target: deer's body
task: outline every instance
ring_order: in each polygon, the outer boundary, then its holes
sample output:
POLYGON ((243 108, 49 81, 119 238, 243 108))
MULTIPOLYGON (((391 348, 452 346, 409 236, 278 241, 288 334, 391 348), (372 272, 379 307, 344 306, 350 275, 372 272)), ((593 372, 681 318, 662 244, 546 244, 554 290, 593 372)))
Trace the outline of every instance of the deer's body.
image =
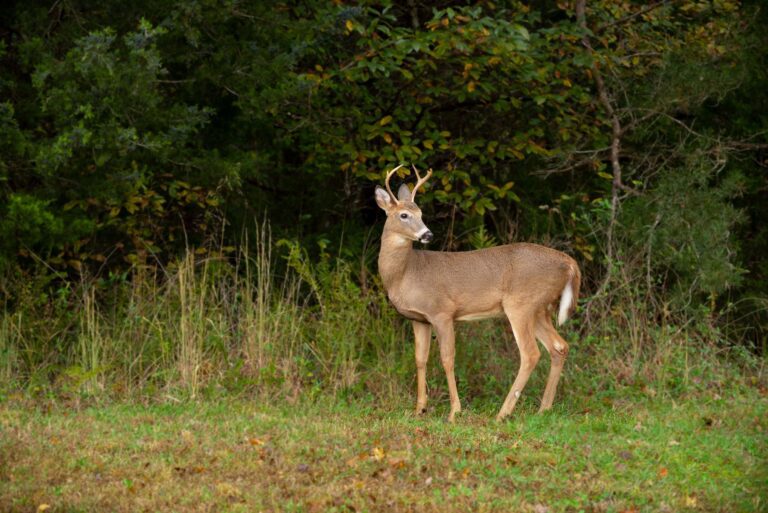
POLYGON ((456 321, 467 321, 504 316, 503 302, 505 298, 514 302, 547 308, 558 300, 566 284, 564 279, 576 265, 572 259, 563 253, 540 245, 519 243, 472 251, 446 252, 415 250, 410 247, 382 240, 378 267, 389 298, 399 313, 410 319, 425 322, 437 315, 446 314, 456 321), (435 280, 436 275, 446 279, 435 280))
POLYGON ((497 417, 501 419, 510 414, 541 354, 534 339, 539 339, 551 355, 552 365, 541 405, 543 411, 551 406, 569 346, 557 332, 551 322, 553 307, 559 303, 558 322, 563 323, 575 307, 580 283, 580 273, 576 262, 563 252, 535 244, 520 243, 467 252, 441 252, 413 250, 413 240, 428 242, 433 236, 421 220, 421 212, 413 201, 417 189, 430 175, 420 180, 412 193, 403 185, 396 199, 389 189, 388 182, 394 170, 387 177, 387 191, 377 187, 377 202, 387 213, 378 262, 383 284, 392 303, 399 313, 413 321, 416 344, 417 382, 417 413, 426 409, 426 365, 433 327, 437 333, 442 362, 446 373, 451 401, 450 421, 461 409, 453 372, 455 348, 454 322, 505 316, 509 319, 521 354, 521 363, 518 375, 497 417))

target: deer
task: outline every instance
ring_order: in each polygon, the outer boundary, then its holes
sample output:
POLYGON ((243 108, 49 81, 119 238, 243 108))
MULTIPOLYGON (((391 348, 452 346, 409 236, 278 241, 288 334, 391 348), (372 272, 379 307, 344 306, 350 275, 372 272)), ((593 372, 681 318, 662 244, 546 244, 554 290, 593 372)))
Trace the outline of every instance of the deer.
POLYGON ((390 179, 404 164, 388 171, 385 181, 386 190, 378 185, 375 190, 375 202, 386 214, 378 260, 379 273, 388 298, 398 313, 411 321, 414 333, 417 376, 416 415, 427 413, 426 370, 433 329, 436 334, 450 398, 450 412, 447 420, 452 423, 461 410, 454 372, 455 348, 454 323, 507 316, 520 354, 519 370, 509 392, 496 417, 498 422, 511 415, 541 355, 535 339, 540 341, 550 356, 551 364, 539 412, 551 409, 569 348, 568 344, 553 326, 552 317, 556 306, 558 327, 574 313, 579 293, 581 273, 575 260, 561 251, 531 243, 515 243, 476 250, 450 252, 413 249, 413 242, 430 243, 434 236, 422 219, 422 213, 415 201, 416 193, 432 176, 431 168, 423 178, 412 165, 417 181, 411 191, 404 182, 395 196, 390 187, 390 179))

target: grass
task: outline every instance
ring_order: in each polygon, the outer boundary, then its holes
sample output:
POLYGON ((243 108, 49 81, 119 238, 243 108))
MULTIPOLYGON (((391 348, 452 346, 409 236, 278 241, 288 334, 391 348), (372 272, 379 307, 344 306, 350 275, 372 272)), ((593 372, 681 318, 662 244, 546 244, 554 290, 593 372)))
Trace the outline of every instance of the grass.
POLYGON ((763 390, 743 386, 679 399, 635 395, 631 401, 613 402, 597 396, 575 403, 561 402, 550 412, 535 415, 533 400, 525 401, 510 421, 499 424, 492 420, 496 405, 470 407, 453 426, 443 422, 447 405, 439 400, 425 417, 414 417, 404 402, 388 409, 359 399, 349 404, 324 400, 273 404, 239 399, 143 405, 113 404, 76 409, 63 404, 33 402, 23 395, 7 397, 0 405, 0 511, 123 511, 397 511, 666 512, 689 511, 736 512, 767 511, 768 408, 763 390))

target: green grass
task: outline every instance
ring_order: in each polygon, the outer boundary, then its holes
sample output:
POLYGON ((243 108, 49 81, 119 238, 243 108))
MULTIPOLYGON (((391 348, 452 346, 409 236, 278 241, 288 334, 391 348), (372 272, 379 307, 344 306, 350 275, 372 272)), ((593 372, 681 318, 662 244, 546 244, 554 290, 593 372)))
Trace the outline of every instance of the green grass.
POLYGON ((763 389, 742 387, 683 398, 632 396, 630 400, 609 402, 602 398, 585 399, 577 404, 562 401, 546 414, 534 414, 535 401, 529 398, 507 423, 492 421, 496 405, 471 405, 453 426, 444 422, 447 404, 436 400, 426 417, 413 417, 409 401, 387 408, 360 399, 348 405, 337 402, 256 403, 245 399, 144 405, 113 404, 77 409, 67 405, 32 402, 26 396, 8 397, 0 405, 0 511, 34 511, 49 504, 49 511, 472 511, 590 512, 765 511, 768 503, 766 476, 768 410, 763 389))

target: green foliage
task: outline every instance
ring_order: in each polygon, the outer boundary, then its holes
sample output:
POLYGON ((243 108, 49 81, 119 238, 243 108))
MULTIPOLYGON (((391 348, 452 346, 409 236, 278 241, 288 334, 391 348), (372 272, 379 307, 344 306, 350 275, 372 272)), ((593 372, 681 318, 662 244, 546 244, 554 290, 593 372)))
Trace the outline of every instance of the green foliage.
MULTIPOLYGON (((707 294, 710 312, 729 311, 742 295, 764 299, 766 239, 760 197, 764 184, 766 34, 758 28, 767 16, 755 2, 586 2, 586 31, 577 23, 574 2, 528 4, 513 0, 472 4, 375 0, 354 5, 321 1, 235 3, 144 1, 87 5, 60 2, 51 8, 27 2, 7 2, 0 10, 10 29, 0 43, 0 266, 4 277, 34 274, 42 266, 61 280, 118 275, 135 266, 167 265, 191 248, 236 247, 254 215, 270 218, 277 239, 300 240, 306 262, 335 263, 330 248, 345 247, 344 259, 371 266, 370 233, 379 223, 370 190, 395 163, 406 162, 436 171, 419 200, 432 229, 449 249, 480 247, 510 239, 540 241, 575 254, 583 263, 587 294, 620 266, 628 282, 643 280, 658 289, 658 305, 689 294, 692 315, 707 294), (612 219, 614 183, 609 159, 614 120, 621 124, 619 155, 622 171, 618 221, 612 219), (651 266, 634 262, 637 248, 648 248, 651 266), (679 205, 707 205, 706 216, 680 210, 679 205), (738 175, 746 186, 737 193, 727 182, 738 175), (684 158, 691 151, 712 151, 708 158, 684 158), (617 235, 607 249, 609 226, 617 235), (604 80, 602 99, 595 70, 604 80)), ((397 179, 411 179, 405 169, 397 179)))
POLYGON ((341 171, 376 180, 382 169, 402 161, 440 168, 439 181, 433 182, 426 201, 433 197, 441 203, 457 205, 463 213, 481 215, 520 200, 511 178, 547 158, 564 154, 582 139, 593 137, 599 132, 585 107, 589 102, 589 90, 578 83, 586 64, 574 25, 567 20, 545 30, 537 28, 538 13, 477 7, 435 9, 424 23, 424 29, 402 26, 391 5, 378 9, 371 7, 347 22, 345 37, 353 43, 351 51, 347 43, 344 65, 328 70, 327 55, 306 78, 315 82, 319 101, 325 101, 336 115, 315 118, 318 129, 335 135, 343 143, 337 148, 318 148, 313 158, 331 165, 339 161, 341 171), (558 60, 552 60, 551 48, 557 39, 560 51, 558 60), (354 111, 347 107, 353 97, 354 111), (531 32, 526 26, 539 29, 531 32))
POLYGON ((648 272, 659 278, 656 285, 671 286, 675 291, 675 299, 681 304, 716 296, 741 283, 744 270, 738 267, 736 259, 738 248, 730 235, 738 224, 744 220, 743 214, 730 203, 743 189, 741 176, 733 173, 724 177, 716 176, 716 169, 705 155, 692 149, 691 153, 682 166, 664 174, 657 187, 646 197, 629 201, 623 214, 632 240, 638 241, 648 255, 648 272), (664 269, 670 274, 665 277, 664 269))
POLYGON ((479 249, 491 247, 498 245, 498 244, 495 238, 487 232, 484 225, 480 225, 476 232, 470 234, 468 238, 469 242, 474 249, 479 249))

